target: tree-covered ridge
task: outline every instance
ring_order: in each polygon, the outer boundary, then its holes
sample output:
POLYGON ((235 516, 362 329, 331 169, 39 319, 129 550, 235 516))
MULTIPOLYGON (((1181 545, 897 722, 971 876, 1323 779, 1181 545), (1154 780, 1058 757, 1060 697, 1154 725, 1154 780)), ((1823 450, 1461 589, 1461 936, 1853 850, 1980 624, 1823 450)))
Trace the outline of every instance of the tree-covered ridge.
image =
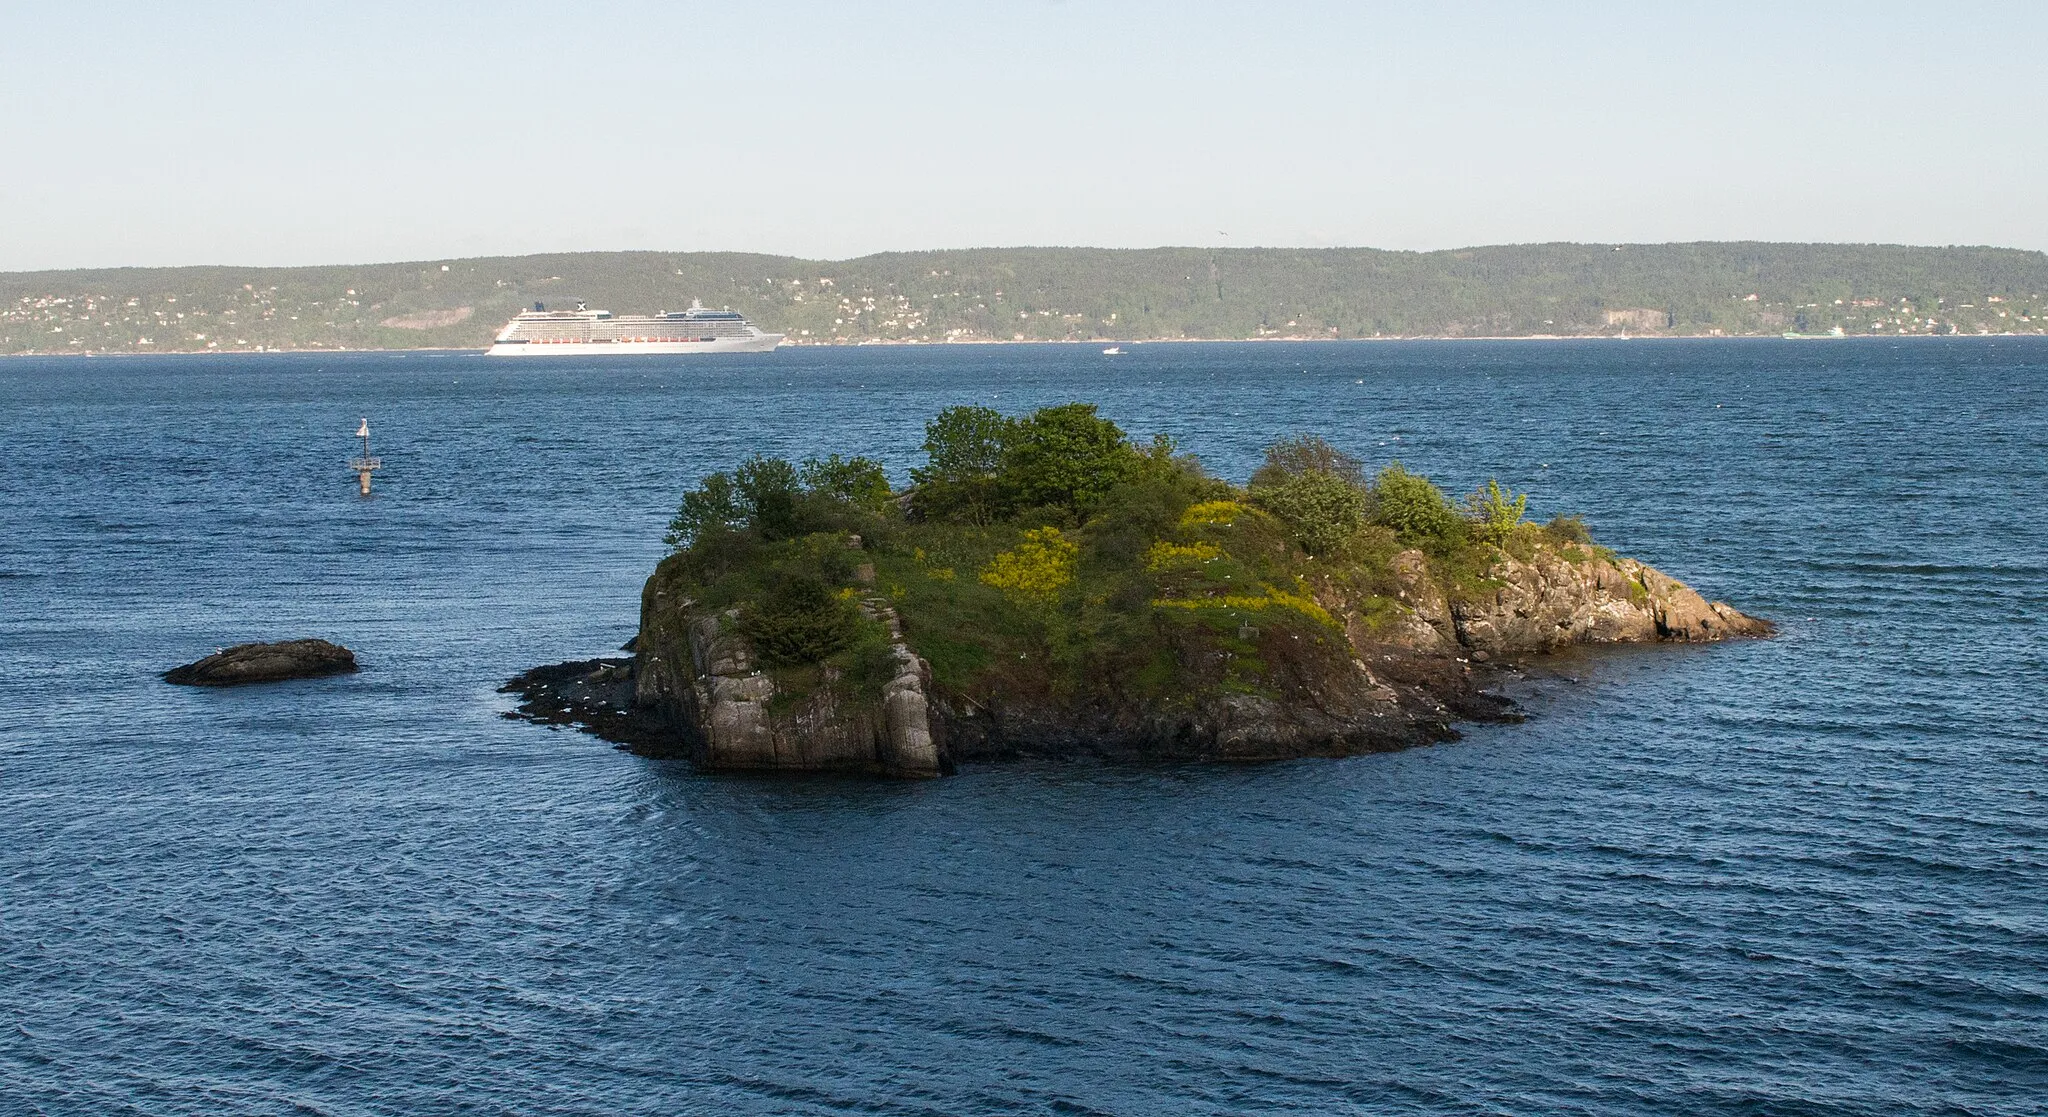
POLYGON ((2041 333, 2048 310, 2048 255, 2010 249, 1744 243, 1629 245, 1560 244, 1500 246, 1423 253, 1374 250, 1001 248, 882 254, 838 262, 738 253, 581 253, 329 267, 117 269, 0 274, 0 352, 124 352, 347 348, 480 347, 515 313, 539 300, 561 308, 579 300, 623 314, 685 308, 693 299, 742 311, 763 328, 805 343, 1051 340, 1775 334, 1791 330, 1861 334, 2041 333))
POLYGON ((792 463, 759 455, 704 480, 684 497, 668 532, 672 552, 648 584, 649 606, 731 610, 784 695, 801 696, 821 686, 878 687, 896 670, 877 606, 887 606, 939 685, 972 701, 1031 694, 1073 703, 1138 701, 1152 706, 1287 691, 1302 671, 1351 662, 1351 643, 1404 614, 1397 562, 1419 563, 1452 594, 1485 591, 1487 571, 1502 554, 1598 555, 1577 520, 1563 517, 1541 527, 1523 522, 1524 500, 1493 486, 1460 504, 1393 461, 1373 471, 1316 437, 1274 443, 1262 468, 1242 487, 1211 476, 1167 439, 1133 440, 1089 404, 1073 403, 1014 417, 979 407, 948 408, 926 426, 926 461, 903 492, 891 494, 878 464, 861 456, 792 463))

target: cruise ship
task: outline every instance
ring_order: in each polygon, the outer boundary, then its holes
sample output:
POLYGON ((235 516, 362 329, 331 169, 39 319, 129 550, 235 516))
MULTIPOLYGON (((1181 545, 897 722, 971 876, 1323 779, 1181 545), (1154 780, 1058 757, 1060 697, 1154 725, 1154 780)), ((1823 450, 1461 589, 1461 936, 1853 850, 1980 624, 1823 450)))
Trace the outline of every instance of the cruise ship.
POLYGON ((775 349, 786 335, 763 333, 738 312, 706 309, 694 299, 689 310, 656 314, 615 316, 608 311, 587 309, 580 301, 574 311, 548 311, 541 302, 517 316, 500 332, 485 353, 495 356, 521 356, 732 353, 766 352, 775 349))

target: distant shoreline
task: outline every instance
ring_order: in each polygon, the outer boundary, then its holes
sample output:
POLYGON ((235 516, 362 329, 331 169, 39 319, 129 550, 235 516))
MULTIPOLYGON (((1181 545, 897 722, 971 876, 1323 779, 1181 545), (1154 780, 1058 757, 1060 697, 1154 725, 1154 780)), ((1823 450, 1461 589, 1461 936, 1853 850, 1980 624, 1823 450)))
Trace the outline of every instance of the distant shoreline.
POLYGON ((486 347, 492 323, 507 322, 535 304, 617 309, 699 306, 736 312, 799 345, 1169 344, 1274 341, 1522 341, 1633 337, 1680 338, 1844 334, 1854 336, 2048 335, 2048 253, 1989 248, 1735 242, 1628 245, 1556 243, 1409 253, 1362 249, 1170 248, 1135 250, 996 248, 885 253, 839 262, 741 253, 569 253, 338 266, 142 268, 0 273, 0 352, 27 355, 224 351, 332 352, 486 347))
MULTIPOLYGON (((958 340, 939 342, 892 340, 867 340, 855 342, 789 342, 777 351, 873 348, 939 349, 964 347, 1131 346, 1270 344, 1365 344, 1415 342, 1517 342, 1798 341, 1802 342, 1935 341, 2048 338, 2048 332, 2020 333, 1980 333, 1819 336, 1788 338, 1777 334, 1614 335, 1610 334, 1445 336, 1429 335, 1347 338, 1274 337, 1270 338, 1186 338, 1062 340, 958 340)), ((113 350, 98 351, 58 350, 0 354, 1 359, 312 355, 399 354, 410 353, 485 353, 482 346, 439 347, 424 346, 397 348, 316 348, 113 350)))

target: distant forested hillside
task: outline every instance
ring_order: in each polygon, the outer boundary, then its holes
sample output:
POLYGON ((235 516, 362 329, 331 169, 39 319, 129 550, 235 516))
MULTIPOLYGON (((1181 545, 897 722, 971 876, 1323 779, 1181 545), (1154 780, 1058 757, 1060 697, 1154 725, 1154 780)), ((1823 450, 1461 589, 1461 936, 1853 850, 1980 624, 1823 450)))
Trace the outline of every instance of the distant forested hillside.
POLYGON ((368 265, 282 268, 201 267, 0 273, 0 353, 479 347, 515 312, 538 301, 566 309, 579 301, 624 314, 683 309, 693 300, 737 310, 798 342, 1433 337, 1564 335, 1735 335, 1842 329, 1850 334, 2041 333, 2048 308, 2048 255, 2015 249, 1695 242, 1660 245, 1517 245, 1422 253, 1373 250, 1024 248, 892 253, 834 262, 736 253, 582 253, 368 265))

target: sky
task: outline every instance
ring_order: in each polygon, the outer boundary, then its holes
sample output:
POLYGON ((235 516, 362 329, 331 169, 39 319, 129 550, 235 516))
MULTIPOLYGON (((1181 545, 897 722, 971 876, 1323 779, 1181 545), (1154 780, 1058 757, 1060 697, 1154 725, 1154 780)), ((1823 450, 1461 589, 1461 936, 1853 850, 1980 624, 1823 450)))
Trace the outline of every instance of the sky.
POLYGON ((0 3, 0 270, 193 264, 294 265, 613 249, 743 250, 835 260, 880 251, 1003 245, 1371 247, 1412 250, 1558 240, 1637 243, 1704 239, 1974 244, 2048 250, 2048 4, 1425 4, 1017 2, 633 3, 0 3))

